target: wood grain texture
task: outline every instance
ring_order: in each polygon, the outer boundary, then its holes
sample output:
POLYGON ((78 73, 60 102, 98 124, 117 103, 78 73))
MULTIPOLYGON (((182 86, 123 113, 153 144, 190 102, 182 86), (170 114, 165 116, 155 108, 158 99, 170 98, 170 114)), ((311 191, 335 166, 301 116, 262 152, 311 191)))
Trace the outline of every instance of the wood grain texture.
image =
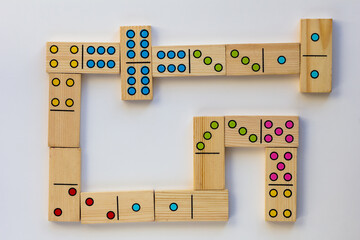
POLYGON ((296 221, 296 216, 297 176, 297 148, 266 148, 265 155, 266 153, 265 182, 265 220, 270 221, 287 221, 292 222, 296 221))
POLYGON ((49 74, 49 114, 48 137, 48 145, 51 147, 80 147, 80 118, 81 96, 81 74, 49 74))
POLYGON ((194 190, 221 190, 225 188, 225 156, 224 133, 224 116, 220 117, 194 117, 193 122, 194 144, 194 190))
POLYGON ((151 59, 152 59, 151 26, 124 26, 120 28, 121 63, 121 84, 122 100, 151 100, 153 97, 153 87, 151 59))
POLYGON ((102 223, 131 222, 145 222, 154 221, 154 194, 152 190, 148 191, 133 191, 111 192, 81 192, 81 223, 87 224, 102 223))
POLYGON ((153 76, 156 77, 183 76, 201 76, 226 75, 225 46, 226 45, 194 45, 192 46, 161 46, 153 47, 153 76))
POLYGON ((326 93, 331 92, 332 88, 332 19, 301 19, 301 60, 300 83, 300 92, 321 93, 326 93))
POLYGON ((298 147, 299 141, 299 120, 298 116, 225 116, 225 147, 256 147, 260 146, 267 147, 298 147))
POLYGON ((86 42, 48 42, 46 48, 46 71, 49 73, 89 73, 100 74, 98 73, 107 74, 120 74, 120 47, 119 43, 86 42))
POLYGON ((275 74, 279 75, 284 74, 299 74, 300 62, 300 43, 275 43, 273 44, 232 44, 226 45, 226 53, 227 75, 268 75, 275 74))
POLYGON ((155 221, 228 221, 228 190, 210 191, 177 190, 172 190, 168 191, 155 191, 155 221))
POLYGON ((49 201, 48 220, 51 221, 67 222, 80 221, 80 197, 81 165, 81 150, 78 148, 50 148, 49 171, 49 201))

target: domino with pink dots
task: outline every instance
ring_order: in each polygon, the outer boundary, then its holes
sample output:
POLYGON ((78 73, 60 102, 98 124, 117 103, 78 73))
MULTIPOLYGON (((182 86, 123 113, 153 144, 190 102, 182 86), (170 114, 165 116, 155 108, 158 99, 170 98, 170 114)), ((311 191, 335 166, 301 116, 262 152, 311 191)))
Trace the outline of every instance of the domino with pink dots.
POLYGON ((296 221, 296 190, 297 186, 296 182, 297 160, 297 148, 266 148, 265 186, 265 219, 268 221, 296 221))

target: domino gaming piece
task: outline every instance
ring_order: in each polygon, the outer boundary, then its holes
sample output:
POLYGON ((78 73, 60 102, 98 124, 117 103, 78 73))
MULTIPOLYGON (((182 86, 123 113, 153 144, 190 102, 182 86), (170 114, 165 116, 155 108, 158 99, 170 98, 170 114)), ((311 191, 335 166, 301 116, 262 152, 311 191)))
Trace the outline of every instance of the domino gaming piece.
POLYGON ((171 190, 169 191, 155 191, 155 221, 196 221, 228 221, 228 190, 210 191, 177 190, 171 190))
POLYGON ((264 145, 266 147, 298 147, 299 124, 299 120, 297 116, 225 116, 225 147, 247 147, 264 145))
POLYGON ((48 220, 51 221, 67 222, 80 221, 80 195, 81 161, 81 152, 80 148, 50 148, 49 171, 49 205, 48 220))
POLYGON ((120 74, 120 47, 119 43, 90 43, 76 42, 47 42, 46 67, 46 71, 49 73, 87 73, 120 74))
POLYGON ((127 191, 125 192, 86 192, 81 193, 81 223, 87 224, 102 223, 129 222, 145 222, 154 221, 154 195, 153 191, 127 191))
POLYGON ((49 114, 48 143, 49 147, 79 147, 80 143, 80 122, 81 88, 81 74, 49 74, 49 114))
POLYGON ((266 155, 265 186, 265 221, 287 221, 292 222, 296 221, 296 192, 297 184, 296 180, 297 168, 297 148, 266 148, 266 155))
POLYGON ((163 46, 153 47, 153 76, 156 77, 181 76, 200 76, 221 75, 225 75, 226 71, 225 50, 225 45, 200 45, 196 46, 163 46))
POLYGON ((224 117, 194 117, 193 121, 194 141, 194 190, 221 190, 225 188, 225 156, 224 133, 224 117))
POLYGON ((331 92, 332 86, 332 19, 301 19, 301 60, 300 83, 300 92, 321 93, 327 93, 331 92))
POLYGON ((151 100, 153 97, 152 69, 151 64, 152 55, 151 33, 151 26, 125 26, 120 28, 121 63, 121 76, 122 100, 151 100))
POLYGON ((279 75, 284 74, 298 74, 300 66, 299 57, 300 51, 300 47, 299 43, 280 43, 278 44, 232 44, 226 45, 226 53, 227 75, 248 75, 275 74, 279 75))

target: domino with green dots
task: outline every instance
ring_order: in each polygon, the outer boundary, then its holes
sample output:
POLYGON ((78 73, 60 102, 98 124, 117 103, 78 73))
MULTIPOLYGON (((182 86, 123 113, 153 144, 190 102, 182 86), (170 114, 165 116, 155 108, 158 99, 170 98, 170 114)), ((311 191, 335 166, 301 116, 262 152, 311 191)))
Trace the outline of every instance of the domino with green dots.
POLYGON ((46 71, 49 73, 71 73, 116 74, 120 74, 120 47, 119 43, 102 43, 98 42, 94 43, 88 42, 48 42, 46 49, 46 71))
POLYGON ((232 44, 226 45, 226 53, 227 75, 231 76, 240 75, 260 75, 264 74, 269 75, 295 74, 299 74, 300 62, 299 54, 300 52, 300 43, 275 43, 273 44, 232 44))
POLYGON ((201 76, 222 75, 226 74, 225 45, 199 45, 197 46, 159 46, 153 47, 152 56, 153 76, 156 77, 183 76, 201 76))
POLYGON ((194 190, 221 190, 225 188, 225 156, 224 133, 224 117, 194 117, 193 121, 194 133, 194 190))
POLYGON ((298 116, 225 116, 225 147, 257 147, 261 146, 270 147, 298 147, 299 143, 299 120, 298 116))

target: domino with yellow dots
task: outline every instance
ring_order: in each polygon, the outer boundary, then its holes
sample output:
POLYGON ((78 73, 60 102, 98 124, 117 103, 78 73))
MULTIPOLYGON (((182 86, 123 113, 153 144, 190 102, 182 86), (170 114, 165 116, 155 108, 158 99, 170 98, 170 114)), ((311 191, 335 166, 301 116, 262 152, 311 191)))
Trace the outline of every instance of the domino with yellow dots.
POLYGON ((120 47, 119 43, 90 43, 68 42, 47 42, 46 63, 46 71, 49 73, 92 73, 115 74, 120 74, 120 47))
POLYGON ((80 118, 81 96, 81 74, 49 74, 49 112, 48 135, 48 143, 49 147, 80 147, 80 118))
POLYGON ((297 169, 297 148, 266 148, 265 155, 266 153, 265 180, 265 220, 270 221, 285 221, 292 222, 296 221, 296 195, 297 183, 296 179, 297 169))

